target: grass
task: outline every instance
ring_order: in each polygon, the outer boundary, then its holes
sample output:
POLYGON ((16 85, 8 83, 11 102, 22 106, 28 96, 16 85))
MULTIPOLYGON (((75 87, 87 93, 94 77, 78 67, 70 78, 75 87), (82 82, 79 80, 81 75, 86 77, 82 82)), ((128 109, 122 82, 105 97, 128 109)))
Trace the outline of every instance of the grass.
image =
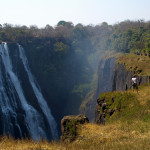
POLYGON ((149 147, 150 141, 150 132, 146 132, 142 133, 141 132, 137 130, 133 130, 129 123, 122 124, 124 123, 121 122, 116 122, 116 123, 109 125, 103 126, 101 125, 89 124, 82 126, 80 135, 76 141, 68 146, 71 149, 92 149, 99 150, 104 149, 108 150, 124 149, 145 149, 149 147), (147 143, 146 145, 144 144, 147 143))
POLYGON ((68 146, 71 149, 93 149, 100 150, 107 149, 114 150, 118 149, 123 150, 128 150, 134 149, 138 150, 145 149, 150 149, 150 95, 149 97, 150 89, 150 85, 146 85, 146 86, 143 85, 139 87, 139 93, 134 92, 130 90, 123 92, 108 92, 104 93, 99 97, 105 97, 105 99, 108 105, 107 107, 110 108, 116 109, 115 114, 110 117, 105 118, 107 119, 106 124, 105 126, 93 124, 87 124, 83 126, 81 126, 78 132, 79 135, 76 141, 68 146), (110 102, 112 97, 116 97, 114 103, 110 102))
POLYGON ((1 138, 0 136, 0 150, 55 150, 59 149, 59 150, 63 147, 60 145, 61 144, 54 141, 53 142, 43 141, 37 142, 29 139, 17 140, 16 140, 11 137, 2 136, 1 138))
MULTIPOLYGON (((104 126, 93 124, 86 124, 82 126, 80 126, 78 130, 79 134, 78 138, 73 142, 72 143, 50 142, 51 143, 44 141, 39 142, 35 142, 30 140, 14 140, 9 138, 3 137, 3 139, 1 139, 0 145, 0 149, 3 150, 120 150, 129 150, 134 149, 138 150, 145 149, 149 149, 150 147, 150 133, 147 128, 143 130, 147 130, 147 132, 142 132, 137 130, 133 130, 132 128, 133 124, 131 127, 129 122, 124 124, 121 122, 117 122, 113 124, 104 126)), ((140 122, 139 126, 141 126, 141 124, 143 129, 144 127, 140 122)), ((138 121, 136 125, 139 123, 138 121)))
POLYGON ((127 70, 134 71, 135 71, 136 74, 140 76, 149 76, 150 74, 150 58, 147 56, 142 55, 144 56, 142 56, 131 53, 129 54, 124 54, 123 56, 119 57, 118 62, 120 64, 124 64, 124 66, 125 66, 127 70))
POLYGON ((143 85, 139 87, 139 94, 137 95, 136 96, 140 103, 140 104, 146 106, 144 105, 149 105, 150 103, 150 86, 149 85, 147 86, 143 85))

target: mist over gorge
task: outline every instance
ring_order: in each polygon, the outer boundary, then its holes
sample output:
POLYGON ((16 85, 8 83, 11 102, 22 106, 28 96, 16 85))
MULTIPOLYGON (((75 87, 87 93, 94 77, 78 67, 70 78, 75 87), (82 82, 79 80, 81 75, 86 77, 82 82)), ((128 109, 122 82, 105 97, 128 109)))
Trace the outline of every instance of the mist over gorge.
MULTIPOLYGON (((14 65, 13 71, 21 77, 20 83, 25 87, 22 93, 26 92, 27 102, 35 107, 35 112, 38 111, 41 115, 44 123, 39 123, 39 125, 44 124, 43 130, 46 129, 50 132, 45 135, 48 139, 52 139, 52 134, 50 129, 47 129, 53 125, 49 125, 48 117, 52 115, 56 121, 58 129, 58 135, 60 135, 60 121, 64 115, 78 114, 81 104, 86 101, 92 101, 93 97, 90 95, 94 95, 97 89, 98 79, 97 75, 100 56, 107 51, 125 52, 126 53, 133 49, 143 49, 149 46, 148 41, 145 37, 145 34, 149 35, 150 22, 137 21, 130 21, 128 20, 115 25, 109 25, 105 22, 100 25, 92 26, 93 25, 84 26, 78 23, 75 27, 71 22, 60 21, 55 28, 54 28, 47 24, 45 28, 40 29, 35 26, 28 27, 24 26, 13 26, 9 24, 4 24, 0 29, 0 42, 7 42, 11 56, 15 58, 12 63, 14 65), (46 107, 50 109, 51 115, 46 116, 47 114, 40 106, 43 102, 38 106, 38 102, 37 98, 34 93, 35 93, 33 86, 37 86, 40 89, 46 104, 46 107), (27 58, 29 67, 23 67, 23 63, 20 65, 18 58, 19 56, 17 50, 17 42, 23 48, 27 58), (31 84, 34 79, 36 80, 34 85, 31 84), (144 44, 141 41, 143 38, 144 44)), ((82 112, 92 106, 91 111, 94 110, 92 104, 88 107, 86 102, 82 107, 82 112)), ((98 87, 99 90, 104 87, 98 87)), ((24 56, 22 58, 23 61, 24 56)))

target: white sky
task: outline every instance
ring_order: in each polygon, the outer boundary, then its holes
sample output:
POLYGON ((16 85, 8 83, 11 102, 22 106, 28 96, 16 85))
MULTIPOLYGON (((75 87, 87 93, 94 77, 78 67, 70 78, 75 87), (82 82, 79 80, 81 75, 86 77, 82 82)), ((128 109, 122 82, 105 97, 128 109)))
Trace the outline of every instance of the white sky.
POLYGON ((61 20, 70 21, 74 24, 82 23, 84 25, 92 24, 94 25, 99 24, 105 21, 109 24, 112 24, 129 19, 132 20, 136 20, 143 19, 146 21, 150 20, 150 0, 0 0, 0 24, 8 23, 16 25, 24 25, 28 26, 32 25, 36 25, 39 27, 43 27, 47 24, 54 26, 61 20))

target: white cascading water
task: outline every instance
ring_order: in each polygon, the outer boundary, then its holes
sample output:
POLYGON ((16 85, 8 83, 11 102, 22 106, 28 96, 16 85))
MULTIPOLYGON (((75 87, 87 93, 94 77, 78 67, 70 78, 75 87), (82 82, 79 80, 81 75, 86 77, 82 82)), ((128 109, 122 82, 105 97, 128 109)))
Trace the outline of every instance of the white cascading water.
MULTIPOLYGON (((13 99, 9 99, 6 93, 7 93, 5 88, 4 87, 4 80, 2 75, 2 71, 0 69, 0 103, 1 109, 3 116, 3 122, 2 122, 4 130, 2 131, 5 133, 9 133, 10 131, 14 131, 13 127, 10 121, 10 115, 11 113, 14 117, 16 121, 16 117, 17 116, 13 108, 16 108, 16 104, 17 105, 14 99, 13 98, 14 102, 12 100, 11 102, 13 105, 13 107, 11 107, 10 100, 11 100, 13 99)), ((20 133, 20 136, 22 136, 22 134, 20 128, 17 123, 18 122, 15 122, 16 127, 17 126, 20 133)), ((7 75, 6 79, 7 77, 7 79, 9 83, 9 79, 7 75)), ((1 52, 1 48, 0 46, 0 50, 1 52)), ((12 97, 14 96, 12 93, 12 97)))
MULTIPOLYGON (((1 66, 0 71, 0 109, 2 113, 2 117, 4 118, 2 121, 3 129, 3 133, 13 134, 16 130, 17 127, 17 130, 18 134, 19 134, 21 138, 24 133, 23 134, 21 128, 18 122, 17 121, 17 115, 16 110, 21 107, 23 109, 25 118, 25 123, 24 123, 27 129, 29 134, 34 140, 38 140, 41 138, 47 138, 47 131, 45 131, 44 122, 44 120, 42 116, 33 106, 29 105, 27 100, 24 94, 24 92, 16 73, 15 72, 12 65, 11 59, 9 55, 9 50, 6 42, 1 44, 0 45, 0 62, 1 66), (13 122, 9 121, 13 118, 13 122), (19 98, 19 103, 18 101, 19 98), (18 105, 20 104, 21 106, 18 105)), ((37 100, 46 118, 48 123, 51 130, 53 140, 58 138, 57 129, 57 125, 45 100, 43 97, 41 92, 32 74, 28 65, 28 62, 22 47, 18 44, 20 56, 20 60, 21 59, 28 76, 29 80, 30 83, 37 98, 37 100)))
POLYGON ((29 67, 27 58, 25 54, 24 50, 22 46, 18 44, 19 48, 19 51, 20 57, 24 65, 24 67, 28 75, 29 80, 33 89, 39 104, 44 114, 45 115, 50 127, 53 138, 58 139, 57 126, 57 125, 53 116, 52 117, 51 111, 48 106, 45 99, 44 98, 42 94, 40 89, 39 88, 38 83, 36 83, 36 82, 33 75, 32 74, 29 67))

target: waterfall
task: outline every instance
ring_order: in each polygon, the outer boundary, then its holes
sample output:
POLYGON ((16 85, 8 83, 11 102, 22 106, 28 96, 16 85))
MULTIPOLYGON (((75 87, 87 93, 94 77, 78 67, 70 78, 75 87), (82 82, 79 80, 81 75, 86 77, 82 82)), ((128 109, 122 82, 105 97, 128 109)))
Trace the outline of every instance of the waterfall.
POLYGON ((44 98, 39 88, 38 82, 37 84, 30 70, 28 63, 27 58, 24 52, 24 50, 22 46, 18 44, 19 48, 20 57, 24 65, 24 67, 28 75, 28 77, 33 89, 39 104, 43 112, 44 113, 49 124, 49 126, 51 129, 52 134, 54 138, 58 138, 57 129, 57 125, 53 116, 52 115, 50 110, 47 104, 45 99, 44 98))
POLYGON ((23 67, 24 65, 24 70, 26 73, 28 77, 28 81, 30 84, 34 92, 33 95, 35 95, 36 99, 32 100, 27 99, 26 92, 24 91, 24 87, 20 81, 19 74, 17 69, 17 66, 13 65, 14 58, 10 55, 10 51, 8 47, 7 43, 4 43, 0 44, 0 104, 1 120, 0 118, 2 131, 3 134, 12 135, 18 138, 22 138, 24 136, 28 135, 35 140, 39 140, 41 138, 45 139, 46 138, 50 137, 49 132, 48 132, 50 127, 51 133, 51 137, 52 139, 56 139, 58 138, 57 131, 57 125, 53 116, 52 115, 50 110, 42 94, 39 86, 31 72, 28 63, 27 59, 24 52, 23 48, 18 44, 18 52, 15 52, 20 54, 17 57, 18 63, 16 60, 15 64, 21 64, 21 62, 23 67), (32 105, 31 104, 32 101, 39 104, 36 106, 42 110, 42 112, 36 108, 32 105), (47 123, 45 120, 46 117, 47 123))

